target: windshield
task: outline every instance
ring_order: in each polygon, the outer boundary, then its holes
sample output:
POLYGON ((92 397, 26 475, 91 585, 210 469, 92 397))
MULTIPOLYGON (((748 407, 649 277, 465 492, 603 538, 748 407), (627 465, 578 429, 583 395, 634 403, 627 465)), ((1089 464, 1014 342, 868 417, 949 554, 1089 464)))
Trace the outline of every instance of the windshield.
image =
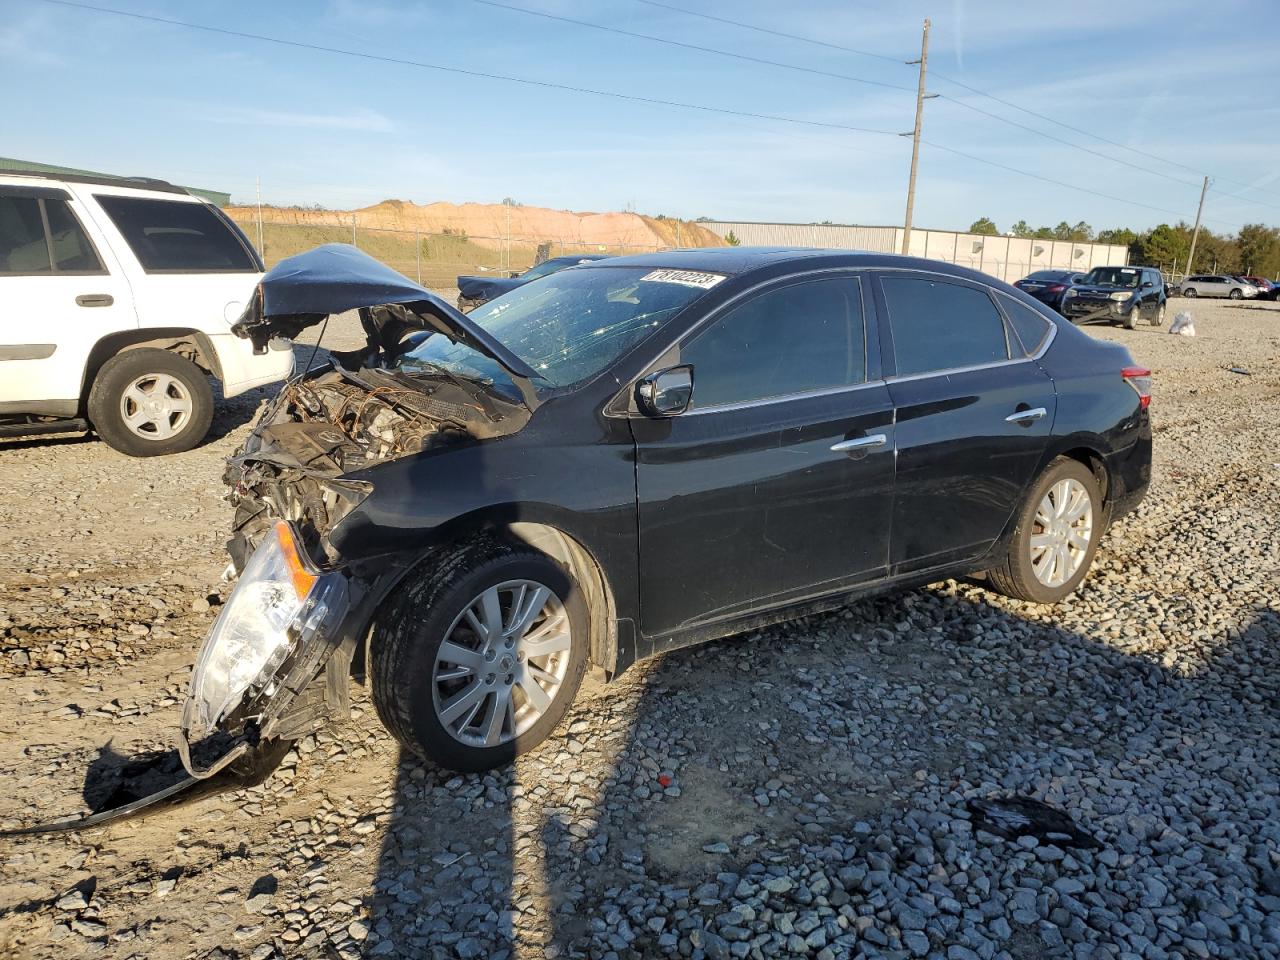
POLYGON ((1126 288, 1137 288, 1141 273, 1135 268, 1107 267, 1100 267, 1092 270, 1087 274, 1083 282, 1091 285, 1108 286, 1126 288))
MULTIPOLYGON (((543 377, 533 383, 538 391, 574 385, 594 375, 724 278, 718 274, 633 267, 578 267, 562 270, 522 286, 474 310, 468 318, 493 336, 543 377)), ((398 359, 397 368, 406 373, 439 373, 439 369, 485 381, 504 394, 518 400, 519 394, 507 373, 494 360, 440 335, 431 335, 398 359)))

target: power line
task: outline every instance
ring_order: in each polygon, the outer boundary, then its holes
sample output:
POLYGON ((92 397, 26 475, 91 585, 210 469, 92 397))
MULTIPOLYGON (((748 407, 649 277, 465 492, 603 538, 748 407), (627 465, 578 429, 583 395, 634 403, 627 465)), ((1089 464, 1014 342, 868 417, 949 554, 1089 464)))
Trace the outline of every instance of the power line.
MULTIPOLYGON (((1147 161, 1156 160, 1203 177, 1204 171, 1192 166, 1137 149, 1064 122, 1052 116, 1035 111, 934 70, 934 77, 1033 117, 1136 155, 1147 161)), ((767 35, 793 40, 841 52, 898 63, 906 62, 905 58, 897 58, 843 45, 708 14, 656 0, 635 0, 642 4, 767 35)), ((1280 195, 1270 193, 1248 183, 1217 177, 1220 181, 1280 199, 1280 195)), ((1129 166, 1134 164, 1098 153, 1080 145, 1058 140, 1062 143, 1129 166)), ((1183 181, 1144 167, 1137 167, 1145 172, 1169 178, 1193 187, 1199 184, 1183 181)), ((1040 132, 997 115, 986 113, 991 117, 1032 132, 1040 132)), ((952 102, 975 109, 964 101, 951 97, 944 97, 952 102)))
POLYGON ((799 125, 894 137, 898 137, 898 132, 775 114, 759 113, 687 102, 662 99, 517 76, 492 73, 299 41, 122 10, 69 0, 43 0, 45 3, 222 35, 271 43, 277 45, 453 74, 610 98, 633 102, 720 114, 750 119, 777 121, 799 125))
POLYGON ((889 89, 907 92, 914 92, 910 87, 834 72, 787 63, 627 30, 536 10, 492 0, 472 0, 478 4, 520 13, 553 21, 584 27, 629 38, 640 39, 694 51, 712 54, 741 61, 889 89))

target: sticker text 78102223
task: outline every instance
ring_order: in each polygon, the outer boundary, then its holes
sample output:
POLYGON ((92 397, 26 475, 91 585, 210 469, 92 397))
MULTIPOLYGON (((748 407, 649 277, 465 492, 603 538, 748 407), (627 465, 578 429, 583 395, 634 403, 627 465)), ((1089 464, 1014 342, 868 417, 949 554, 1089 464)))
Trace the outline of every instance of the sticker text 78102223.
POLYGON ((694 271, 667 269, 659 269, 641 277, 641 281, 671 283, 706 289, 710 289, 726 278, 716 274, 694 271))

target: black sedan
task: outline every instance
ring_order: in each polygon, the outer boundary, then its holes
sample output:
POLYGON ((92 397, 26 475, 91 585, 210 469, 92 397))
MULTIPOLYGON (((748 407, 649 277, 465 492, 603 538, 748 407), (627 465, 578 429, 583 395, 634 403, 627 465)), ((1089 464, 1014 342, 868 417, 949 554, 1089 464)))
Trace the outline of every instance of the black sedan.
POLYGON ((1071 286, 1083 278, 1085 274, 1064 270, 1039 270, 1016 282, 1014 286, 1061 313, 1064 295, 1071 286))
POLYGON ((1151 467, 1150 377, 1120 345, 1096 341, 1012 287, 971 270, 923 259, 815 250, 730 248, 617 258, 544 277, 467 316, 353 248, 334 245, 286 260, 269 273, 236 332, 262 343, 357 306, 370 343, 290 382, 264 411, 227 472, 236 511, 231 553, 240 579, 199 654, 183 724, 183 746, 215 736, 238 745, 213 765, 300 733, 346 704, 348 675, 367 677, 380 718, 400 741, 445 766, 472 771, 501 763, 543 741, 565 713, 589 664, 610 680, 644 656, 844 604, 854 597, 980 572, 997 592, 1036 603, 1056 603, 1080 586, 1108 524, 1137 505, 1147 489, 1151 467))
POLYGON ((467 312, 524 284, 566 268, 607 258, 606 254, 581 254, 548 259, 521 273, 512 273, 508 276, 457 276, 457 284, 459 289, 458 308, 463 312, 467 312))

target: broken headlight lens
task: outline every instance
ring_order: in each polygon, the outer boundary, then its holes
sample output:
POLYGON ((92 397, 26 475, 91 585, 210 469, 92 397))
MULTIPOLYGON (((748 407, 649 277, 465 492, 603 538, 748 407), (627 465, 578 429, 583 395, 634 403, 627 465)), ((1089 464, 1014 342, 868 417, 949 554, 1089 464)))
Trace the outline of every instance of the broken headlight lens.
POLYGON ((278 520, 248 561, 245 569, 208 635, 197 660, 192 677, 189 706, 194 708, 191 731, 196 737, 210 733, 228 712, 235 709, 247 692, 270 689, 281 666, 325 624, 345 614, 347 599, 346 578, 340 573, 320 573, 306 557, 291 524, 278 520))

